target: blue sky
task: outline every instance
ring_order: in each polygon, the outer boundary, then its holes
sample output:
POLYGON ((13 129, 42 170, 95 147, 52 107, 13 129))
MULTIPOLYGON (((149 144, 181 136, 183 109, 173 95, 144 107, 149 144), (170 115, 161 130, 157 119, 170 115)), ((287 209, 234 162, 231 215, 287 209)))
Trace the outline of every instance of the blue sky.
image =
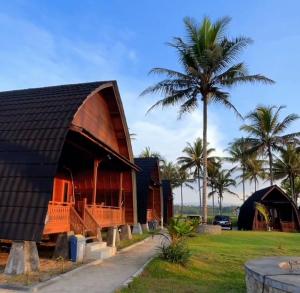
MULTIPOLYGON (((201 109, 177 121, 176 107, 165 111, 156 110, 146 116, 145 111, 159 98, 154 96, 139 98, 139 93, 147 86, 154 82, 155 78, 147 75, 149 70, 156 66, 179 69, 174 51, 164 44, 174 36, 184 36, 183 17, 189 16, 199 20, 206 15, 214 19, 224 16, 233 17, 227 34, 234 36, 244 35, 252 38, 254 42, 241 56, 248 66, 251 73, 262 73, 275 80, 276 84, 272 86, 255 85, 243 86, 232 90, 232 101, 242 114, 246 114, 258 104, 279 105, 286 105, 283 115, 293 112, 299 113, 300 101, 298 94, 300 59, 300 34, 299 1, 254 0, 250 1, 203 1, 161 0, 143 1, 139 0, 123 1, 119 0, 105 1, 32 1, 2 1, 0 12, 0 33, 1 37, 0 56, 0 90, 90 81, 116 79, 119 85, 130 131, 138 134, 134 143, 134 151, 137 155, 146 145, 160 152, 168 159, 173 160, 178 156, 187 141, 192 141, 202 133, 201 109)), ((221 153, 232 139, 241 135, 238 127, 243 123, 230 112, 217 105, 211 105, 209 109, 209 141, 221 153)), ((198 202, 195 192, 186 190, 185 195, 186 202, 198 202)), ((300 120, 292 126, 291 131, 299 130, 300 120)), ((234 202, 233 197, 227 196, 225 202, 230 203, 234 202)), ((248 194, 252 187, 248 186, 248 194)))

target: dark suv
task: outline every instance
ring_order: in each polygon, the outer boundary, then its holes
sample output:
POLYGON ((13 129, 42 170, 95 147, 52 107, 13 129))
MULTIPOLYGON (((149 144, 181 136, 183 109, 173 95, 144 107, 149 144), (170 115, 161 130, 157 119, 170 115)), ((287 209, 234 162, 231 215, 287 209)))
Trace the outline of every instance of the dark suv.
POLYGON ((213 222, 213 225, 219 225, 223 228, 226 228, 232 230, 232 224, 231 220, 229 216, 216 215, 213 222))

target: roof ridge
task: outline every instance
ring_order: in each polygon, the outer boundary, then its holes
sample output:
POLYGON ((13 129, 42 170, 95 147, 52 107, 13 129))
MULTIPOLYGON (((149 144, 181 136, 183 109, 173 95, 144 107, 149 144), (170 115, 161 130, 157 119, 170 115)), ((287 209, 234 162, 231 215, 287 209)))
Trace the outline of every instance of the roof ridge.
POLYGON ((76 86, 84 86, 91 85, 96 84, 94 85, 99 85, 107 83, 112 83, 117 81, 115 80, 108 80, 106 81, 95 81, 89 82, 73 83, 67 84, 53 85, 37 87, 24 88, 11 90, 0 91, 0 93, 20 92, 24 91, 33 90, 39 90, 55 88, 71 87, 76 86))

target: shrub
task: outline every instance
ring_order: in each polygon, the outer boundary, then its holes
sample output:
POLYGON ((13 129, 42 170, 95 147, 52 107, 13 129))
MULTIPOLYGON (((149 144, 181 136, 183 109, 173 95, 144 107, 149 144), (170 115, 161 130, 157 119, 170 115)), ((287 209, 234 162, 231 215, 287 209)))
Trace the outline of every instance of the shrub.
POLYGON ((170 219, 169 225, 167 226, 168 234, 170 237, 170 242, 173 243, 179 242, 183 240, 186 237, 190 235, 193 231, 193 227, 190 222, 186 220, 179 217, 175 218, 170 219))
POLYGON ((176 243, 172 243, 169 245, 164 245, 159 249, 161 250, 160 257, 165 260, 172 263, 177 263, 183 265, 185 265, 188 261, 190 257, 191 256, 190 251, 186 245, 183 241, 181 241, 176 243))

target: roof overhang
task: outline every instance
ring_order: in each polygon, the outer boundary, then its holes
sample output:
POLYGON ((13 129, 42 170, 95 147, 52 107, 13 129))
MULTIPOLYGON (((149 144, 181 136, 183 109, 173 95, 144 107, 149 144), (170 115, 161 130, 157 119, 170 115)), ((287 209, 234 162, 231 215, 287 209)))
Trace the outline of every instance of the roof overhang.
POLYGON ((123 163, 136 171, 141 171, 141 169, 136 165, 128 159, 114 150, 110 147, 101 141, 99 140, 90 133, 84 129, 73 125, 71 125, 70 130, 74 132, 79 134, 93 143, 97 145, 103 149, 115 158, 119 160, 123 163))

